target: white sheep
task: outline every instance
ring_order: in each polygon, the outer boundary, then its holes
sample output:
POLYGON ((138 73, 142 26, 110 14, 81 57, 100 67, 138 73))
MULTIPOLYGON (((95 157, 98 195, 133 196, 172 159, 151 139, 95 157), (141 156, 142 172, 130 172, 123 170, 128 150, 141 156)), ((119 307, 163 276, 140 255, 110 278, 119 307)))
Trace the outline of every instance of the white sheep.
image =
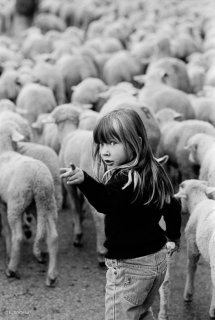
MULTIPOLYGON (((92 142, 93 140, 92 131, 78 129, 79 118, 80 112, 70 105, 63 105, 55 108, 50 115, 58 126, 60 142, 61 142, 61 148, 59 154, 59 161, 60 167, 68 167, 71 162, 80 167, 92 176, 94 175, 92 167, 92 142)), ((82 225, 84 214, 83 209, 83 205, 86 204, 82 194, 76 186, 69 186, 64 182, 64 186, 67 191, 70 208, 72 209, 72 215, 74 230, 73 242, 76 247, 82 245, 82 238, 83 234, 82 225)), ((96 231, 97 261, 102 265, 104 262, 104 255, 106 251, 103 245, 105 236, 104 235, 104 215, 97 212, 91 205, 90 208, 94 220, 96 231)))
POLYGON ((51 123, 47 122, 47 118, 48 119, 50 114, 48 113, 43 113, 38 116, 36 121, 31 124, 32 129, 33 133, 33 141, 40 144, 49 146, 50 147, 58 154, 60 149, 60 143, 58 137, 58 131, 57 126, 55 123, 51 123))
POLYGON ((38 143, 26 142, 18 142, 16 146, 16 151, 26 156, 28 156, 41 161, 48 167, 52 176, 54 184, 54 191, 58 213, 62 208, 62 188, 61 181, 59 175, 59 160, 57 155, 56 152, 49 147, 44 145, 36 144, 38 143))
POLYGON ((185 148, 187 148, 189 152, 189 159, 191 162, 200 166, 199 176, 197 177, 201 180, 205 180, 208 181, 209 186, 215 186, 215 137, 207 134, 201 133, 199 133, 194 135, 188 140, 186 145, 185 148))
POLYGON ((81 112, 79 119, 79 129, 88 130, 93 130, 98 120, 99 116, 99 112, 92 110, 83 110, 85 111, 81 112))
POLYGON ((56 66, 44 61, 37 61, 32 71, 33 79, 34 77, 37 81, 39 83, 50 88, 54 94, 56 101, 58 105, 65 103, 65 91, 63 79, 61 75, 58 71, 56 66))
POLYGON ((8 99, 1 99, 0 102, 0 112, 6 111, 10 111, 15 112, 16 105, 10 100, 8 99))
POLYGON ((28 121, 19 114, 15 112, 7 110, 0 112, 0 123, 3 124, 8 121, 13 122, 16 127, 17 131, 21 133, 25 138, 25 141, 31 141, 33 137, 32 131, 28 121))
POLYGON ((88 77, 82 81, 77 85, 72 87, 72 97, 71 99, 72 103, 83 104, 92 104, 94 108, 94 110, 98 111, 97 106, 97 102, 99 102, 99 98, 98 94, 107 90, 107 86, 106 85, 101 79, 97 78, 88 77))
POLYGON ((181 199, 182 205, 182 210, 190 214, 185 230, 185 234, 187 242, 187 262, 186 281, 184 293, 184 300, 188 302, 192 301, 194 290, 194 278, 198 260, 199 260, 200 254, 210 266, 212 283, 212 296, 209 313, 211 318, 215 318, 215 258, 214 254, 215 224, 215 201, 208 198, 211 193, 215 191, 215 187, 208 187, 206 181, 192 179, 183 181, 180 185, 179 191, 175 196, 181 199))
POLYGON ((39 114, 44 113, 51 112, 56 106, 56 101, 53 93, 51 89, 47 87, 34 83, 29 83, 24 86, 21 90, 17 98, 16 105, 17 103, 17 108, 16 110, 21 113, 23 113, 23 116, 30 122, 28 123, 33 123, 37 118, 39 114))
POLYGON ((215 103, 213 98, 207 97, 197 97, 192 100, 192 104, 195 112, 195 117, 196 119, 206 121, 210 123, 214 126, 215 126, 215 103))
POLYGON ((210 135, 215 137, 215 131, 214 127, 210 124, 204 121, 192 119, 193 120, 173 121, 165 122, 161 124, 161 130, 160 151, 162 155, 165 154, 169 156, 168 164, 170 167, 177 168, 179 176, 178 177, 179 183, 183 180, 193 178, 197 178, 198 172, 197 167, 188 160, 189 152, 185 148, 187 142, 190 137, 197 133, 206 133, 210 135))
POLYGON ((54 193, 54 188, 53 179, 49 170, 42 162, 20 154, 14 151, 13 144, 23 139, 23 136, 13 129, 13 123, 8 122, 0 125, 0 169, 1 173, 0 180, 0 185, 1 213, 3 232, 6 243, 6 250, 9 261, 6 271, 7 277, 18 277, 17 269, 18 268, 21 244, 23 238, 22 219, 24 212, 36 212, 37 221, 36 234, 33 247, 33 252, 38 261, 42 262, 43 258, 40 246, 42 241, 46 239, 49 256, 49 263, 46 281, 46 285, 50 286, 54 285, 57 277, 57 267, 58 235, 56 226, 57 220, 57 208, 54 193))
POLYGON ((143 82, 144 84, 143 88, 139 90, 138 100, 148 106, 152 110, 156 113, 160 110, 164 108, 169 108, 174 110, 179 113, 183 114, 185 119, 191 119, 195 118, 195 113, 187 94, 181 90, 170 86, 168 83, 170 76, 167 72, 162 69, 157 68, 157 69, 150 71, 148 74, 139 76, 140 77, 135 77, 136 81, 143 82))

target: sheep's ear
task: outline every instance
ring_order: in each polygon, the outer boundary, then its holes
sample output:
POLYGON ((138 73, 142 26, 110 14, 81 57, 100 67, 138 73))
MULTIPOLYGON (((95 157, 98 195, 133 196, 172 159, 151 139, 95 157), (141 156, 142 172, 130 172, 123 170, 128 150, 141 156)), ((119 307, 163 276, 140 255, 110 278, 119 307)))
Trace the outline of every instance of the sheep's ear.
POLYGON ((23 109, 16 107, 15 111, 19 114, 21 115, 25 115, 29 113, 28 112, 26 109, 23 109))
POLYGON ((193 150, 193 146, 191 146, 188 144, 184 146, 184 150, 185 150, 189 151, 190 149, 190 151, 193 150))
POLYGON ((207 187, 206 192, 207 195, 210 195, 215 192, 215 187, 207 187))
POLYGON ((187 195, 181 190, 179 190, 178 193, 174 194, 174 197, 177 198, 183 199, 187 199, 187 195))
POLYGON ((39 131, 43 130, 42 129, 42 124, 38 122, 33 122, 31 125, 31 127, 39 131))
POLYGON ((166 84, 168 81, 169 76, 167 72, 162 70, 161 78, 162 82, 166 84))
POLYGON ((43 124, 50 123, 56 123, 56 122, 54 118, 50 113, 49 115, 46 115, 48 116, 44 119, 42 121, 43 124))
POLYGON ((23 141, 25 138, 23 135, 16 131, 15 130, 12 134, 12 141, 15 142, 23 141))
POLYGON ((73 93, 76 89, 77 87, 77 86, 71 86, 71 88, 70 88, 73 93))
POLYGON ((204 180, 199 180, 202 184, 208 186, 208 181, 204 180))
POLYGON ((83 104, 79 105, 82 106, 80 107, 84 109, 82 110, 87 110, 92 109, 93 105, 89 103, 87 104, 83 104))
POLYGON ((162 164, 168 163, 166 162, 169 160, 169 156, 167 155, 162 156, 164 157, 157 158, 157 161, 162 164))
POLYGON ((108 89, 107 91, 101 92, 97 94, 98 99, 99 98, 108 99, 110 96, 110 92, 108 89))
POLYGON ((137 75, 132 78, 138 83, 141 84, 145 84, 145 82, 146 76, 144 75, 137 75))
POLYGON ((182 114, 178 113, 176 113, 173 118, 175 121, 183 121, 184 120, 184 116, 182 114))

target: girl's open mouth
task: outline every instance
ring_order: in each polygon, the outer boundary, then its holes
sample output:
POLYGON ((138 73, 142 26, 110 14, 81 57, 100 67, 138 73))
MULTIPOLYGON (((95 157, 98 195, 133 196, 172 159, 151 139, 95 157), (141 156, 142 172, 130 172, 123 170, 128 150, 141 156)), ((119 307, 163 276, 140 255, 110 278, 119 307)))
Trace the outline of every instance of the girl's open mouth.
POLYGON ((107 164, 106 165, 110 166, 113 165, 114 162, 109 160, 105 160, 103 161, 107 164))

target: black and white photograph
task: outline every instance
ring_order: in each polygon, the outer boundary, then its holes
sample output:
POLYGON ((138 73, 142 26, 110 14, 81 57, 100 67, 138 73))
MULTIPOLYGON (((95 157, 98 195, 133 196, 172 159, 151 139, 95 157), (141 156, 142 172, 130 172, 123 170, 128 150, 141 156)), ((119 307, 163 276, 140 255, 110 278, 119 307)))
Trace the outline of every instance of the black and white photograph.
POLYGON ((0 0, 0 320, 204 320, 215 319, 215 2, 211 0, 0 0))

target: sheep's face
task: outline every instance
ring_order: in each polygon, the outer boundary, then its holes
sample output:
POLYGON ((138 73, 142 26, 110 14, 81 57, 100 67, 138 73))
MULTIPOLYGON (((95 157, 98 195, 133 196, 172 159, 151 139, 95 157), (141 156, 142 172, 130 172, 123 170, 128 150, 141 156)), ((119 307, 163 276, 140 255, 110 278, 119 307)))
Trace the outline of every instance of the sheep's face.
POLYGON ((197 145, 195 144, 191 144, 193 145, 189 145, 188 148, 189 153, 189 157, 188 157, 190 162, 194 164, 198 164, 197 155, 197 145))
POLYGON ((180 199, 182 208, 182 213, 187 213, 188 211, 187 203, 187 199, 188 199, 185 187, 183 183, 184 182, 182 182, 179 187, 179 189, 178 193, 175 194, 175 197, 180 199))

